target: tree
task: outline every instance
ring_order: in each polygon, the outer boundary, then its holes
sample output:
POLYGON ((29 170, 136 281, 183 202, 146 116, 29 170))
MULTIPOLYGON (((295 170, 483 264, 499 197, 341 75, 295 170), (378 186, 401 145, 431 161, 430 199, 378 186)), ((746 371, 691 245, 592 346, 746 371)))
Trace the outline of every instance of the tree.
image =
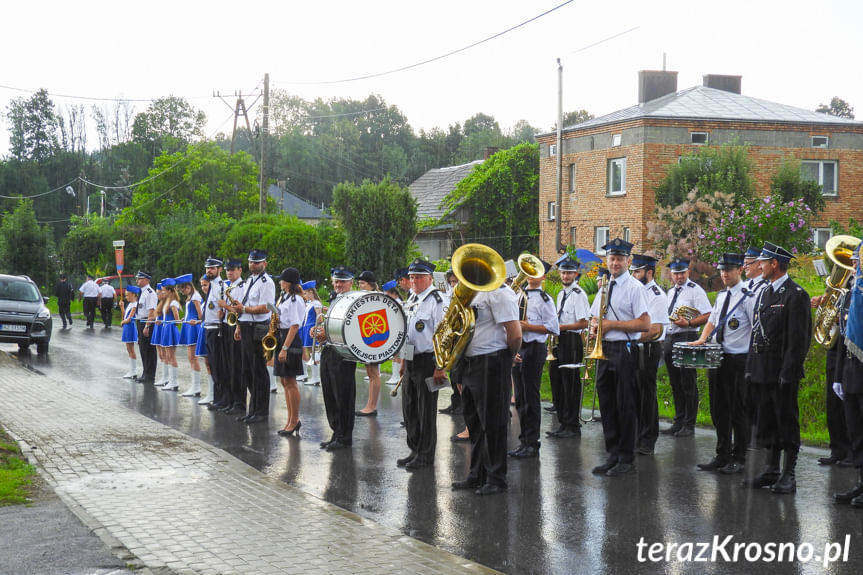
POLYGON ((59 148, 57 137, 57 120, 54 110, 54 106, 45 89, 41 89, 28 99, 18 98, 12 101, 7 108, 7 116, 10 126, 10 150, 12 157, 20 161, 29 160, 38 162, 47 159, 59 148))
POLYGON ((493 248, 505 258, 516 257, 524 251, 536 252, 539 229, 538 214, 539 190, 539 148, 537 144, 521 144, 512 148, 498 152, 473 170, 442 202, 448 213, 442 221, 449 221, 457 217, 457 213, 466 215, 467 223, 462 233, 466 242, 480 242, 493 248))
MULTIPOLYGON (((562 124, 564 128, 567 128, 586 121, 593 119, 594 115, 583 109, 580 109, 564 113, 562 124)), ((552 126, 551 131, 557 131, 557 125, 556 123, 552 126)))
POLYGON ((478 113, 464 121, 463 133, 465 137, 469 137, 474 134, 480 132, 491 132, 498 135, 501 134, 500 126, 493 116, 482 113, 478 113))
POLYGON ((148 106, 147 110, 136 115, 132 127, 132 134, 133 140, 144 145, 155 157, 163 148, 173 151, 181 148, 186 144, 203 139, 206 122, 206 115, 201 111, 195 109, 185 99, 172 96, 155 100, 148 106))
POLYGON ((748 156, 749 150, 748 146, 733 144, 724 144, 720 146, 702 146, 693 153, 682 157, 679 162, 670 164, 666 168, 666 176, 655 189, 657 206, 676 206, 684 202, 693 189, 697 189, 700 197, 719 193, 732 195, 736 204, 751 199, 754 188, 753 180, 750 174, 751 164, 748 156))
POLYGON ((388 178, 377 184, 365 179, 359 186, 351 183, 340 183, 333 191, 333 209, 346 234, 345 254, 349 265, 359 269, 373 270, 380 275, 387 274, 392 270, 406 265, 411 244, 417 232, 416 216, 417 212, 416 203, 410 192, 388 178))
POLYGON ((805 204, 810 207, 813 212, 817 213, 824 209, 825 202, 821 187, 817 182, 803 177, 801 169, 801 162, 793 157, 785 159, 771 179, 771 195, 784 203, 794 200, 802 199, 805 204))
POLYGON ((835 95, 831 100, 829 105, 820 104, 816 110, 816 112, 829 114, 830 115, 855 120, 854 109, 845 101, 835 95))
POLYGON ((4 214, 0 231, 0 268, 4 273, 29 276, 40 285, 45 286, 51 276, 50 267, 50 256, 53 252, 53 242, 50 231, 38 225, 33 208, 33 200, 21 200, 14 211, 4 214))

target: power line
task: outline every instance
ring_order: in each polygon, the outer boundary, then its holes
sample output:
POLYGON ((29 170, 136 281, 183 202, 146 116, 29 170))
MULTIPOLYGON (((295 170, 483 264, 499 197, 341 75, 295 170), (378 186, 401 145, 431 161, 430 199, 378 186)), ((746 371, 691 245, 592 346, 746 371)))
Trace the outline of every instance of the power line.
POLYGON ((533 22, 556 11, 565 6, 573 2, 575 0, 567 0, 561 4, 550 9, 532 18, 486 38, 468 45, 435 57, 415 63, 386 71, 354 77, 335 80, 310 82, 273 82, 286 85, 329 85, 342 83, 346 83, 380 77, 404 71, 415 68, 452 56, 488 42, 533 22))
POLYGON ((61 190, 65 190, 67 187, 76 182, 78 178, 76 178, 58 187, 48 191, 42 193, 36 194, 29 196, 10 196, 0 195, 0 198, 5 199, 14 199, 19 200, 36 198, 50 194, 61 190))

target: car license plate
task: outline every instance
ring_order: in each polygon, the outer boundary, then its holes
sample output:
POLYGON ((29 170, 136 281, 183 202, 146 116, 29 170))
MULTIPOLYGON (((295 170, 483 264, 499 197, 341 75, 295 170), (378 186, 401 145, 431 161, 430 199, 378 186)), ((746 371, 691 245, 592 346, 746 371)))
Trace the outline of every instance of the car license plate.
POLYGON ((0 324, 0 331, 17 332, 26 332, 26 325, 10 324, 0 324))

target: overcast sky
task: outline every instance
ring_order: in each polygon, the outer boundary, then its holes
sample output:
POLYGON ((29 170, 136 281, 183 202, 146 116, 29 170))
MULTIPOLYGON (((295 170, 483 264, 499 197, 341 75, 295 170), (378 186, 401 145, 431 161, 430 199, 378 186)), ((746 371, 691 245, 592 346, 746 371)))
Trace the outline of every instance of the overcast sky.
MULTIPOLYGON (((86 0, 13 2, 4 4, 0 75, 0 156, 8 155, 6 112, 9 101, 45 87, 58 105, 99 102, 63 97, 149 99, 171 95, 182 97, 208 114, 208 135, 231 130, 232 110, 211 95, 218 90, 233 104, 233 91, 260 88, 265 71, 270 74, 271 86, 306 98, 362 98, 375 92, 404 113, 415 130, 447 126, 481 112, 495 116, 504 130, 522 119, 545 131, 557 121, 557 57, 564 66, 564 111, 584 108, 596 116, 637 104, 637 70, 661 69, 665 53, 667 69, 678 71, 678 90, 700 84, 705 73, 742 75, 743 94, 812 110, 838 95, 856 108, 858 119, 863 119, 863 77, 859 63, 863 54, 863 3, 858 0, 808 1, 785 0, 663 1, 575 1, 524 26, 460 53, 405 71, 358 81, 337 82, 408 66, 457 50, 529 20, 565 2, 560 0, 327 1, 125 1, 86 0)), ((148 102, 135 102, 136 111, 144 111, 148 102)))

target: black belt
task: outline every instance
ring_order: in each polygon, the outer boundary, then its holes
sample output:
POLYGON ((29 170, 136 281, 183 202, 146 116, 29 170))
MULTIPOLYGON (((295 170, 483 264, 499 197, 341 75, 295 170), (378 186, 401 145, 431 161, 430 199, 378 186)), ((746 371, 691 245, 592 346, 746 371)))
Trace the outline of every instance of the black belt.
POLYGON ((758 354, 771 352, 772 350, 777 352, 781 350, 778 347, 767 344, 754 342, 751 347, 751 351, 758 354))
POLYGON ((694 330, 688 330, 686 331, 669 334, 672 340, 679 339, 682 337, 688 337, 692 335, 693 333, 697 333, 697 329, 692 329, 694 330))
POLYGON ((243 326, 258 325, 266 325, 270 323, 271 322, 264 320, 266 321, 248 322, 250 321, 244 322, 239 322, 239 325, 243 326))
POLYGON ((611 341, 607 340, 603 340, 602 344, 603 348, 612 348, 621 346, 625 346, 629 344, 634 343, 633 342, 622 340, 615 340, 611 341))
POLYGON ((467 363, 477 362, 483 360, 487 358, 491 358, 499 356, 504 353, 510 354, 509 349, 504 349, 493 352, 476 356, 464 356, 463 360, 467 363))

